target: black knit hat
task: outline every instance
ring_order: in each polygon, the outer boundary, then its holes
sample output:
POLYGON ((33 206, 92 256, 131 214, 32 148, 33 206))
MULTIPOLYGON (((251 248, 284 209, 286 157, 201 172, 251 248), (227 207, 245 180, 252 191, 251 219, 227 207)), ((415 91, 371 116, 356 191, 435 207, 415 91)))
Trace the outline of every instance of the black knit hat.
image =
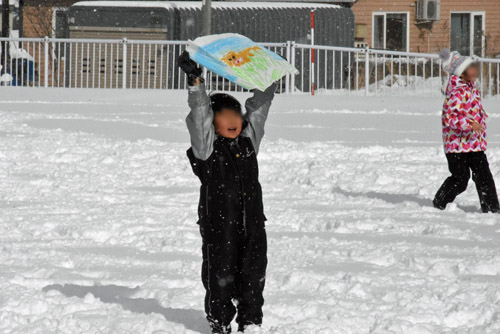
POLYGON ((210 95, 211 105, 213 111, 215 112, 219 112, 223 109, 228 109, 235 110, 238 114, 242 115, 242 108, 240 102, 235 98, 230 95, 223 93, 215 93, 210 95))

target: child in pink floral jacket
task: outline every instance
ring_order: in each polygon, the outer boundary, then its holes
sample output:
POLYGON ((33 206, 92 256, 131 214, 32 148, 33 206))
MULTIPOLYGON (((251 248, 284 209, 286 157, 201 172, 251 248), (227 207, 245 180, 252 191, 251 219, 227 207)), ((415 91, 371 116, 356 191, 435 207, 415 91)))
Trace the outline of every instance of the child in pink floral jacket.
POLYGON ((453 202, 458 195, 466 190, 470 176, 470 170, 478 192, 481 206, 483 212, 499 212, 499 203, 495 185, 485 153, 487 147, 486 132, 486 121, 487 115, 482 106, 480 93, 475 83, 479 72, 477 64, 469 57, 463 57, 457 52, 450 53, 446 48, 441 53, 444 70, 451 74, 446 91, 446 97, 443 108, 442 119, 444 148, 450 171, 452 175, 448 177, 437 193, 433 202, 434 206, 439 209, 444 209, 448 203, 453 202))
POLYGON ((458 76, 452 74, 450 78, 446 92, 446 99, 443 108, 442 118, 443 134, 443 138, 446 153, 462 153, 486 151, 487 146, 486 133, 486 114, 481 103, 481 98, 480 93, 476 86, 475 82, 465 81, 458 76), (473 125, 480 131, 473 131, 473 125))

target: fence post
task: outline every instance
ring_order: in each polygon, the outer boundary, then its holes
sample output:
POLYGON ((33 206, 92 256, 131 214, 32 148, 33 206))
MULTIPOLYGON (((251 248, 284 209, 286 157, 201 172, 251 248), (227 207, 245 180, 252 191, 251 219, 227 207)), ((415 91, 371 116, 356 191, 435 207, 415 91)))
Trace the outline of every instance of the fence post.
POLYGON ((126 89, 127 68, 127 46, 128 42, 127 38, 123 38, 122 43, 122 49, 123 53, 122 58, 122 89, 126 89))
MULTIPOLYGON (((285 86, 285 94, 289 94, 290 90, 290 74, 287 73, 286 75, 285 86)), ((290 55, 291 41, 287 41, 286 50, 286 59, 289 63, 290 61, 290 55)))
POLYGON ((49 71, 49 39, 46 35, 43 40, 44 44, 44 87, 46 88, 48 87, 49 71))
POLYGON ((311 91, 312 95, 315 95, 315 71, 316 67, 315 62, 315 51, 314 46, 315 42, 314 37, 315 37, 314 33, 315 29, 315 24, 314 26, 315 21, 314 12, 314 8, 311 12, 311 47, 310 60, 311 60, 310 64, 311 70, 310 69, 311 77, 311 91))
POLYGON ((488 63, 488 85, 489 95, 490 97, 493 96, 493 89, 492 85, 493 85, 492 77, 491 73, 492 69, 492 64, 490 63, 488 63))
POLYGON ((369 68, 370 64, 369 59, 369 49, 367 46, 364 50, 365 54, 365 96, 368 96, 369 94, 369 85, 370 73, 369 68))
MULTIPOLYGON (((291 50, 290 48, 291 56, 291 63, 295 68, 295 60, 296 50, 295 41, 292 41, 291 44, 291 50)), ((291 95, 294 95, 295 91, 295 75, 291 75, 290 86, 289 88, 291 89, 291 95)))
POLYGON ((483 70, 484 70, 483 66, 483 62, 480 62, 480 84, 481 84, 480 88, 481 94, 484 94, 484 81, 483 70))

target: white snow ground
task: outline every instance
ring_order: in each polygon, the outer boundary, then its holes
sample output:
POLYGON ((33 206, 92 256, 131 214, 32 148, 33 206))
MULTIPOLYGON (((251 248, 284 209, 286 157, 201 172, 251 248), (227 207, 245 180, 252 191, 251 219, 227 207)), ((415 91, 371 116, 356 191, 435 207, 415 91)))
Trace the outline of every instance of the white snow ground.
MULTIPOLYGON (((500 217, 481 214, 473 184, 445 213, 434 210, 429 201, 448 173, 441 146, 439 113, 442 98, 380 98, 325 96, 276 96, 268 124, 267 134, 259 155, 269 238, 269 263, 263 333, 289 334, 434 333, 500 333, 500 217)), ((116 333, 158 334, 207 333, 202 307, 204 293, 200 280, 201 242, 195 221, 199 185, 184 154, 189 145, 184 120, 187 111, 186 92, 0 89, 0 334, 83 333, 87 334, 116 333)), ((488 153, 493 174, 500 183, 500 115, 497 110, 498 100, 488 100, 490 149, 488 153)))

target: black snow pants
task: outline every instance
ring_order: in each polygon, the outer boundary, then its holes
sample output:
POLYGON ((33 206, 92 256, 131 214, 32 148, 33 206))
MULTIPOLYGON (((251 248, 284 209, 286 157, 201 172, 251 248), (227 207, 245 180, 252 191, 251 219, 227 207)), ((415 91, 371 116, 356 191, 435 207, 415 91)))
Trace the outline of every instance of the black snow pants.
POLYGON ((206 290, 205 303, 205 309, 209 322, 225 326, 230 325, 237 311, 238 315, 236 320, 240 326, 252 325, 261 325, 263 316, 262 307, 264 303, 263 294, 267 264, 267 240, 264 222, 247 222, 245 227, 242 223, 230 223, 223 229, 223 233, 212 234, 212 229, 208 226, 200 226, 203 242, 202 280, 206 290))
POLYGON ((450 153, 445 155, 448 161, 449 170, 452 175, 447 178, 437 193, 433 202, 435 207, 440 209, 444 209, 448 203, 453 202, 456 197, 467 189, 468 182, 470 178, 470 169, 472 172, 472 178, 475 183, 481 206, 483 212, 499 212, 499 203, 494 180, 490 170, 487 158, 485 152, 471 152, 469 153, 450 153))

